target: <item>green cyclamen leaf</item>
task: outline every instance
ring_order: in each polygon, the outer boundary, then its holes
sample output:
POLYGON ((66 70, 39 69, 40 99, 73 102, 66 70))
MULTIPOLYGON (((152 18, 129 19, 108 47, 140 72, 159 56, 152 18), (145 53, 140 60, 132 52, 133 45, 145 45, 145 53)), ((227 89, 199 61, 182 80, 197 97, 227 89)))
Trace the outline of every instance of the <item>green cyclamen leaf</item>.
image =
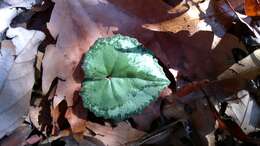
POLYGON ((85 55, 84 62, 82 66, 85 74, 85 79, 82 86, 80 95, 83 97, 84 107, 94 112, 96 116, 108 119, 121 120, 140 112, 156 98, 164 88, 168 86, 170 82, 165 75, 162 68, 158 63, 157 59, 153 55, 153 54, 143 47, 136 39, 120 35, 116 35, 112 37, 98 39, 90 49, 88 53, 85 55))

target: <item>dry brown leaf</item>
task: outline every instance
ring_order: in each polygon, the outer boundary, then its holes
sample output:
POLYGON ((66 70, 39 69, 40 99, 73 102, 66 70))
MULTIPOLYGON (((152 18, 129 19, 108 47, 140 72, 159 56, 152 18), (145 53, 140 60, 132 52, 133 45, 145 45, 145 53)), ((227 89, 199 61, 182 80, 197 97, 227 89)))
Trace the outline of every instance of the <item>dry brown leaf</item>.
POLYGON ((154 31, 158 31, 171 32, 176 33, 180 31, 187 31, 192 35, 199 31, 213 31, 214 35, 214 37, 212 43, 212 49, 215 48, 225 34, 226 31, 228 27, 229 28, 232 23, 232 19, 225 19, 222 14, 229 13, 230 9, 224 10, 225 11, 218 9, 224 4, 219 1, 204 0, 206 1, 197 1, 189 0, 185 2, 187 3, 182 3, 176 7, 170 10, 169 12, 172 13, 177 12, 178 14, 180 10, 186 13, 181 14, 181 15, 169 20, 154 24, 147 24, 143 25, 143 27, 154 31), (187 8, 188 6, 188 10, 185 12, 187 8))
POLYGON ((88 122, 87 121, 86 126, 88 130, 83 135, 93 137, 103 142, 104 145, 111 146, 121 146, 131 141, 134 141, 140 138, 145 135, 145 132, 139 131, 131 127, 128 123, 124 122, 121 122, 117 125, 118 126, 113 128, 109 126, 102 126, 102 125, 90 122, 88 122), (91 135, 92 132, 92 135, 94 131, 95 135, 96 136, 91 135), (88 131, 91 130, 91 132, 88 131))

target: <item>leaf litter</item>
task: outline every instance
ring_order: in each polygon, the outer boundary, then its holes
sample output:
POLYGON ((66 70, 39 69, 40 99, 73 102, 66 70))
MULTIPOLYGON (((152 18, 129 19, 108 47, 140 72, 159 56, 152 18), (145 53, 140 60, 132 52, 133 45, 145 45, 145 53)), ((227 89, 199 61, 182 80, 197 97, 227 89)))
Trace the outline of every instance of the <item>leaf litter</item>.
POLYGON ((25 1, 1 1, 0 17, 1 21, 1 41, 0 74, 2 109, 9 106, 8 112, 0 114, 2 121, 0 127, 8 127, 4 124, 10 125, 2 134, 7 136, 0 143, 6 145, 11 144, 9 140, 13 138, 17 143, 42 145, 50 143, 55 144, 66 142, 66 145, 137 145, 149 144, 160 145, 201 145, 217 144, 227 145, 229 140, 238 145, 242 142, 259 144, 257 119, 259 112, 259 80, 258 33, 257 18, 251 16, 258 15, 258 4, 250 0, 243 1, 223 0, 215 1, 211 0, 201 1, 188 0, 184 1, 174 1, 168 0, 162 1, 138 0, 79 0, 75 1, 59 0, 25 1), (140 113, 120 122, 111 121, 98 117, 83 106, 82 98, 78 95, 84 78, 81 67, 83 55, 98 38, 112 36, 116 34, 121 34, 136 38, 147 48, 151 49, 162 64, 164 71, 174 86, 170 86, 163 91, 160 96, 140 113), (32 129, 29 135, 18 140, 14 138, 20 135, 19 128, 12 133, 22 122, 28 110, 29 115, 24 122, 31 125, 32 129), (45 35, 41 32, 17 27, 26 25, 28 29, 37 29, 43 31, 45 35), (19 107, 9 103, 19 100, 19 107), (32 33, 38 34, 40 38, 36 36, 28 40, 32 33), (24 11, 30 11, 32 15, 25 16, 24 11), (26 21, 11 21, 18 17, 26 21), (6 90, 6 84, 10 84, 11 89, 6 90), (177 71, 178 75, 172 73, 173 69, 177 71), (36 66, 35 61, 36 55, 38 56, 36 66), (8 75, 7 70, 12 70, 8 75))

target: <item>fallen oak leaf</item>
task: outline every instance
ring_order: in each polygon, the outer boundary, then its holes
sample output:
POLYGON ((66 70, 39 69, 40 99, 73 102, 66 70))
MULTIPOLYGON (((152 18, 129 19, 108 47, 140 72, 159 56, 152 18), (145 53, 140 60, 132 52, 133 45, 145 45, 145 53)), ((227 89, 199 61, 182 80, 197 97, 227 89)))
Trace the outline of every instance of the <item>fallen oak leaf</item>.
POLYGON ((0 98, 1 100, 0 107, 1 105, 0 114, 1 125, 0 130, 0 137, 15 129, 22 121, 22 116, 27 112, 31 95, 33 84, 34 86, 34 67, 35 57, 37 52, 37 48, 45 36, 42 32, 38 31, 31 30, 27 30, 23 28, 9 28, 7 31, 7 36, 12 38, 13 37, 12 41, 16 48, 16 50, 4 49, 3 47, 1 50, 0 69, 1 67, 0 92, 0 98), (15 54, 18 57, 14 57, 15 54))

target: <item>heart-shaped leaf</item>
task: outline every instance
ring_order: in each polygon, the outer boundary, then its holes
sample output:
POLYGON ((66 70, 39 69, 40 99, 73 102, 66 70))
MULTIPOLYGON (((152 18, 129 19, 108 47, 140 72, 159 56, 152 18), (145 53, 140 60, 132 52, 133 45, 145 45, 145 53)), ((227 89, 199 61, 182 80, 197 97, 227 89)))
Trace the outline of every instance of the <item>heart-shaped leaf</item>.
POLYGON ((84 62, 82 67, 85 73, 85 80, 81 91, 81 95, 83 98, 84 106, 92 111, 97 115, 109 119, 114 119, 118 120, 126 118, 131 115, 141 111, 152 101, 157 97, 164 88, 168 86, 170 82, 165 75, 162 68, 158 63, 152 53, 147 50, 135 39, 126 36, 116 35, 113 37, 98 39, 84 58, 84 62))

